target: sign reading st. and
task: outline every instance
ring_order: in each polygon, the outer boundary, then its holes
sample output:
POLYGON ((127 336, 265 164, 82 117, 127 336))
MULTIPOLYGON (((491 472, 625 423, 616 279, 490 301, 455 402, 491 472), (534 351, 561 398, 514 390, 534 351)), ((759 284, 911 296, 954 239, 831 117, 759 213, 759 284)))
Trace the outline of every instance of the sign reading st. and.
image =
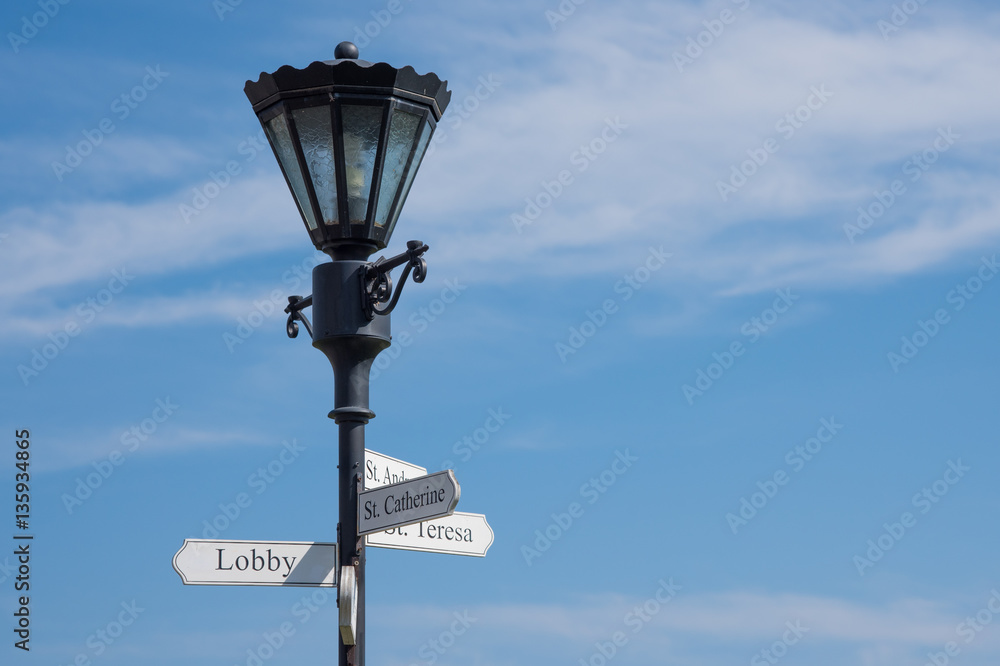
POLYGON ((335 587, 337 565, 336 544, 311 542, 273 542, 187 539, 173 558, 173 566, 186 585, 242 585, 335 587))
POLYGON ((365 471, 364 488, 368 490, 409 480, 427 475, 427 469, 380 453, 365 449, 365 471))
POLYGON ((454 511, 460 497, 460 489, 451 469, 398 483, 360 492, 358 507, 358 534, 363 535, 451 515, 454 511))

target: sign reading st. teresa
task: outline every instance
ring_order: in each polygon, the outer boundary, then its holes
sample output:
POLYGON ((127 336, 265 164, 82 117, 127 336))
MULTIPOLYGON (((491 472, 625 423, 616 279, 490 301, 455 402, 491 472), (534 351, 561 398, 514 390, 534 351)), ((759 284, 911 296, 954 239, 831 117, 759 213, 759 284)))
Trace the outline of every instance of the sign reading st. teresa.
POLYGON ((243 585, 335 587, 337 565, 336 544, 311 542, 273 542, 187 539, 173 558, 173 566, 186 585, 243 585))
POLYGON ((358 512, 358 534, 363 535, 450 515, 454 512, 460 497, 460 489, 451 469, 410 480, 365 491, 359 495, 358 512))
POLYGON ((494 539, 494 533, 482 514, 456 512, 449 516, 416 524, 367 535, 365 544, 378 547, 437 553, 484 557, 494 539))

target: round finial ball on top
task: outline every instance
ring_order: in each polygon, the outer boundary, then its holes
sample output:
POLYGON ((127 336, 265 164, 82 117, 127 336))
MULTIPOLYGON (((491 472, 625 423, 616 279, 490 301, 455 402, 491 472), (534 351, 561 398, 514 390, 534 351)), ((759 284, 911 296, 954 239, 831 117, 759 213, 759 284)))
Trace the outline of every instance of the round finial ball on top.
POLYGON ((334 56, 337 59, 347 59, 356 60, 359 55, 359 51, 357 47, 353 42, 345 41, 337 45, 335 49, 334 56))

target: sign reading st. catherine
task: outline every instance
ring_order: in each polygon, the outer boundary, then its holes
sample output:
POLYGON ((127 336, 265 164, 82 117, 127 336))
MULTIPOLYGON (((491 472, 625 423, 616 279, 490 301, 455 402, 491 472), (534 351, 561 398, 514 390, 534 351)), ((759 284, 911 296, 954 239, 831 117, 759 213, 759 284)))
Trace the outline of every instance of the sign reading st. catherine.
POLYGON ((454 511, 460 497, 460 488, 451 469, 362 492, 359 496, 358 509, 358 534, 363 535, 451 515, 454 511))

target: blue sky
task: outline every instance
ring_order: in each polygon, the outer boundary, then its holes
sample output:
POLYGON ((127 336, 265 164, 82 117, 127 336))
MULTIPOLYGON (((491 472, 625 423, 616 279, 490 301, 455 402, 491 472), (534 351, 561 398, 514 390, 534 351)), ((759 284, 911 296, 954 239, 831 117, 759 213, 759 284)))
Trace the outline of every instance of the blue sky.
POLYGON ((459 510, 486 514, 497 538, 485 559, 371 549, 368 558, 368 648, 371 664, 633 664, 988 665, 1000 660, 996 395, 1000 228, 1000 97, 992 85, 1000 64, 1000 14, 990 2, 464 2, 266 3, 230 0, 141 4, 13 0, 4 4, 0 144, 0 342, 5 530, 0 569, 4 664, 251 664, 276 631, 291 628, 266 664, 333 663, 337 620, 333 595, 299 589, 184 586, 170 565, 174 552, 217 520, 226 539, 333 541, 336 522, 336 459, 332 372, 306 339, 289 340, 271 296, 310 293, 309 272, 318 260, 242 87, 261 72, 331 58, 337 42, 353 38, 364 57, 448 78, 453 97, 396 228, 391 253, 413 238, 428 242, 429 279, 407 287, 393 317, 394 335, 410 332, 412 343, 385 351, 373 382, 368 447, 436 471, 450 465, 462 487, 459 510), (31 653, 13 648, 15 431, 31 432, 31 653), (509 416, 471 456, 456 444, 483 428, 493 409, 509 416), (80 503, 67 501, 86 478, 110 470, 80 503), (281 471, 262 488, 248 481, 268 465, 281 471), (240 492, 253 502, 223 521, 240 492), (292 442, 300 451, 291 463, 274 464, 292 442))

